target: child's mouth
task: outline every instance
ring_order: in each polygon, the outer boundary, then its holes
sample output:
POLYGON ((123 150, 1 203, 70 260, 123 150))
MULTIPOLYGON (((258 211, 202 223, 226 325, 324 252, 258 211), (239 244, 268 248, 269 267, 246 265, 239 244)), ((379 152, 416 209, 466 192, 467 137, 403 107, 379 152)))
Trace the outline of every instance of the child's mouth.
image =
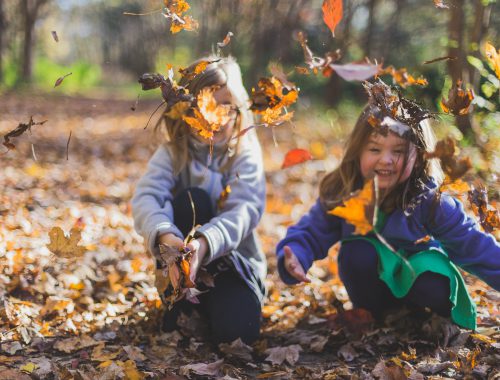
POLYGON ((380 177, 386 177, 390 176, 394 174, 393 171, 389 170, 375 170, 375 174, 379 176, 380 177))

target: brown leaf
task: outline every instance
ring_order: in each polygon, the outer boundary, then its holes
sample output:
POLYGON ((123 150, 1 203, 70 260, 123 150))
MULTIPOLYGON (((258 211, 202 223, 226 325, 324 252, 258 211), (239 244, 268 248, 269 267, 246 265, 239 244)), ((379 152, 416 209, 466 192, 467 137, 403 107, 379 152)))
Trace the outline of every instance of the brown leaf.
POLYGON ((173 35, 183 30, 192 31, 198 29, 198 22, 191 17, 192 16, 182 15, 190 9, 189 4, 184 0, 163 0, 164 4, 163 14, 165 18, 169 19, 171 21, 171 25, 170 30, 173 35))
POLYGON ((81 230, 77 228, 72 228, 70 232, 70 236, 66 237, 63 231, 60 227, 53 227, 49 232, 50 243, 46 247, 53 253, 58 256, 67 258, 80 257, 86 252, 86 248, 78 245, 81 237, 81 230))
POLYGON ((67 74, 66 74, 63 76, 58 78, 55 83, 54 86, 54 88, 59 86, 63 81, 66 77, 72 75, 72 72, 71 72, 67 74))
POLYGON ((56 31, 51 31, 51 34, 55 42, 59 42, 59 39, 56 31))
POLYGON ((303 350, 300 345, 291 345, 284 347, 276 347, 267 349, 265 352, 268 355, 265 360, 270 362, 274 365, 280 365, 286 361, 289 365, 293 366, 298 361, 299 357, 299 352, 303 350))
POLYGON ((470 157, 460 158, 458 156, 458 148, 456 147, 455 140, 450 137, 445 138, 445 139, 438 141, 433 152, 425 153, 427 159, 433 158, 437 158, 440 160, 443 170, 451 179, 453 181, 461 177, 472 167, 472 163, 470 157))
POLYGON ((471 103, 474 98, 474 94, 472 89, 466 89, 462 88, 462 81, 458 79, 456 83, 451 87, 448 94, 448 99, 446 100, 442 97, 441 104, 442 109, 446 113, 451 113, 454 115, 463 115, 468 114, 471 103))
POLYGON ((405 88, 412 85, 417 85, 424 86, 428 85, 428 81, 422 77, 416 78, 407 72, 406 68, 395 69, 392 65, 380 71, 378 75, 382 75, 387 74, 391 75, 393 79, 393 83, 405 88))
POLYGON ((342 4, 342 0, 324 0, 322 7, 323 15, 323 19, 326 25, 328 26, 332 33, 332 36, 335 37, 334 31, 336 27, 342 18, 343 9, 342 4))
POLYGON ((231 39, 231 38, 234 34, 230 31, 229 30, 222 42, 217 42, 217 46, 219 49, 224 47, 228 45, 230 43, 231 39))
POLYGON ((486 188, 480 183, 477 187, 471 186, 472 187, 468 194, 468 199, 475 214, 479 219, 480 224, 486 232, 490 233, 500 228, 500 218, 499 211, 490 205, 488 201, 488 196, 486 188))
MULTIPOLYGON (((320 70, 326 78, 331 75, 332 71, 331 64, 337 61, 341 58, 340 50, 332 51, 325 54, 323 58, 315 56, 307 44, 307 40, 305 34, 302 32, 298 32, 297 38, 303 50, 305 63, 314 74, 317 74, 320 70)), ((296 70, 301 74, 310 74, 307 68, 297 67, 296 70)))
POLYGON ((4 135, 4 140, 3 145, 7 147, 9 149, 15 149, 15 145, 9 141, 11 138, 20 136, 28 130, 31 132, 31 127, 35 125, 43 125, 48 120, 45 120, 41 122, 34 122, 33 117, 29 117, 31 118, 27 124, 23 123, 19 123, 19 125, 13 130, 4 135))

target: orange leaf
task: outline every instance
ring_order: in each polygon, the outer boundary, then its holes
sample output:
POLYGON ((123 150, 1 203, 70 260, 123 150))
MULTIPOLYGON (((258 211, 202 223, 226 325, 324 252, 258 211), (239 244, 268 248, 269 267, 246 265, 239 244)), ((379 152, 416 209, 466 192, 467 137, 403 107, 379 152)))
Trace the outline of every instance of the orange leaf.
POLYGON ((190 265, 189 261, 183 258, 181 258, 180 263, 180 268, 184 278, 185 283, 185 287, 190 288, 194 288, 195 286, 191 280, 190 277, 190 265))
POLYGON ((371 179, 366 181, 362 189, 344 202, 344 206, 338 206, 328 212, 329 214, 338 216, 346 220, 347 223, 355 226, 355 234, 359 234, 364 235, 371 231, 373 228, 372 224, 368 218, 367 215, 374 202, 374 193, 373 189, 375 180, 371 179))
POLYGON ((332 32, 332 36, 335 37, 334 32, 336 27, 342 18, 343 9, 342 8, 342 0, 324 0, 322 7, 323 15, 323 19, 326 24, 332 32))
POLYGON ((497 77, 500 79, 500 54, 492 44, 486 42, 485 47, 485 54, 489 62, 490 62, 494 69, 497 77))
POLYGON ((286 153, 286 154, 283 162, 281 167, 282 169, 299 164, 306 161, 310 160, 314 159, 313 158, 310 152, 304 149, 293 149, 286 153))

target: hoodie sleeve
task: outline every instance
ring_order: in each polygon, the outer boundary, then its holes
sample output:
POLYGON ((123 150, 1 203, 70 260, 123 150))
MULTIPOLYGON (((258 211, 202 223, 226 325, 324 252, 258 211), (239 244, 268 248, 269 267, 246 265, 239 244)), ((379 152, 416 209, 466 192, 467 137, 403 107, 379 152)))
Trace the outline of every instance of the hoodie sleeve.
POLYGON ((493 236, 482 231, 476 222, 465 213, 462 203, 456 199, 446 194, 442 194, 439 205, 437 205, 431 215, 428 227, 434 238, 440 242, 451 260, 463 269, 480 278, 496 290, 500 292, 500 245, 493 236))
POLYGON ((248 133, 242 143, 241 151, 235 158, 230 170, 227 182, 231 186, 231 191, 220 213, 198 229, 197 234, 203 235, 208 241, 209 249, 203 263, 207 264, 237 248, 240 244, 256 227, 264 211, 266 191, 261 148, 255 133, 248 133))
POLYGON ((297 257, 303 268, 307 272, 312 265, 313 261, 325 258, 330 247, 340 240, 341 234, 341 220, 337 217, 326 213, 318 200, 306 215, 302 217, 296 225, 289 227, 285 238, 279 242, 276 249, 278 262, 278 269, 281 279, 288 284, 296 284, 298 281, 289 274, 284 266, 284 247, 289 246, 297 257))
POLYGON ((166 233, 172 233, 183 239, 182 233, 178 229, 173 223, 172 192, 176 178, 173 172, 171 159, 170 155, 165 146, 160 146, 150 160, 147 167, 147 171, 138 182, 131 202, 135 229, 138 233, 144 237, 147 246, 150 252, 154 255, 158 253, 156 243, 157 236, 166 233))

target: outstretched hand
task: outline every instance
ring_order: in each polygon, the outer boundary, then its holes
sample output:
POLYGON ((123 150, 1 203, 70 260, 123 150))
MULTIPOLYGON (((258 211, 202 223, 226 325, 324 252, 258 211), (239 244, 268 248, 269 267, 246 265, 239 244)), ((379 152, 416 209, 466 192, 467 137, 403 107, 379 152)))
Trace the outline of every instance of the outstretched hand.
POLYGON ((301 264, 289 246, 284 246, 284 265, 286 270, 292 277, 301 282, 311 283, 311 280, 307 276, 301 264))

